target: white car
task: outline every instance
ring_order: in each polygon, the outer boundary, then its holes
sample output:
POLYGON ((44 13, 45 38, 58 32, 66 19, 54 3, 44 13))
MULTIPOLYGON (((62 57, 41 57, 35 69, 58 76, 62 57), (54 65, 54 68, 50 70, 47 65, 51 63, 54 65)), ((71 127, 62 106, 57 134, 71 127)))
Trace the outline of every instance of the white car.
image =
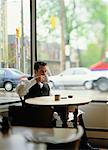
POLYGON ((86 89, 90 89, 94 88, 94 85, 97 86, 98 89, 102 91, 104 91, 108 90, 108 82, 105 82, 108 80, 107 78, 108 76, 108 70, 106 73, 101 71, 92 71, 87 68, 83 67, 76 67, 74 68, 70 68, 65 70, 59 74, 54 76, 50 76, 48 77, 49 83, 50 86, 53 87, 57 87, 55 88, 61 87, 78 86, 85 86, 86 89), (107 85, 105 84, 107 83, 107 85))

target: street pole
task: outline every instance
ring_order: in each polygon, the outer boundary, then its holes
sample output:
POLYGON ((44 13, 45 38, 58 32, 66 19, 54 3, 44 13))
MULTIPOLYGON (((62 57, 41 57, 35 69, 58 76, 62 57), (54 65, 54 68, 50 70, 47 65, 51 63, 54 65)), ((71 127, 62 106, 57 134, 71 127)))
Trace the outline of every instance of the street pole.
POLYGON ((21 62, 20 64, 21 60, 21 56, 20 47, 20 28, 18 26, 16 29, 16 41, 17 45, 16 58, 16 64, 18 69, 20 70, 21 65, 20 67, 21 62))
POLYGON ((18 55, 18 68, 20 71, 20 56, 21 58, 20 53, 20 40, 21 39, 17 38, 17 43, 18 55))
POLYGON ((25 58, 23 57, 25 57, 24 53, 25 55, 24 50, 24 24, 23 11, 23 0, 21 0, 21 71, 25 72, 24 67, 25 69, 24 65, 25 67, 25 60, 24 62, 25 58))

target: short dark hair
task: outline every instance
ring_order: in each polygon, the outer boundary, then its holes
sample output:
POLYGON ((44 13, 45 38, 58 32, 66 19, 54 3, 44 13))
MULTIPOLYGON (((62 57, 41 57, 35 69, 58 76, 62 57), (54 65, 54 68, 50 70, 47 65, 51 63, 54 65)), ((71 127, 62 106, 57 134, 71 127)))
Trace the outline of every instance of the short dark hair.
POLYGON ((46 62, 40 61, 36 61, 34 64, 34 70, 38 71, 40 65, 41 66, 46 66, 48 64, 46 62))

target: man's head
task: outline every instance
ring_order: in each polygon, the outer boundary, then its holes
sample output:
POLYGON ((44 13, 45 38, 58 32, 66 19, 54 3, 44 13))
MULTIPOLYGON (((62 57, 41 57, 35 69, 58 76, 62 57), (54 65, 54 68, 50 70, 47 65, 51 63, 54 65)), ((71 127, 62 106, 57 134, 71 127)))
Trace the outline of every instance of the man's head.
POLYGON ((43 80, 45 80, 46 74, 47 73, 47 63, 44 62, 43 61, 38 61, 34 63, 34 75, 36 77, 38 76, 39 78, 38 79, 40 82, 43 82, 43 80), (44 78, 42 79, 42 78, 44 78), (43 76, 43 77, 42 77, 43 76))

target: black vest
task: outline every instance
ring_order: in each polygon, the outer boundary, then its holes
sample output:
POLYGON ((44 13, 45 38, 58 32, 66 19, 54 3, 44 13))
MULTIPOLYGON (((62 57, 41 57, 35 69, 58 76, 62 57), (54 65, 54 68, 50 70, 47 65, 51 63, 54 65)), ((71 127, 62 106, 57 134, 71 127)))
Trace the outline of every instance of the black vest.
POLYGON ((24 100, 25 99, 37 97, 44 96, 49 96, 50 92, 50 88, 48 84, 47 83, 42 85, 44 86, 41 88, 39 87, 41 86, 37 83, 30 88, 28 93, 26 93, 28 94, 24 96, 24 100))

